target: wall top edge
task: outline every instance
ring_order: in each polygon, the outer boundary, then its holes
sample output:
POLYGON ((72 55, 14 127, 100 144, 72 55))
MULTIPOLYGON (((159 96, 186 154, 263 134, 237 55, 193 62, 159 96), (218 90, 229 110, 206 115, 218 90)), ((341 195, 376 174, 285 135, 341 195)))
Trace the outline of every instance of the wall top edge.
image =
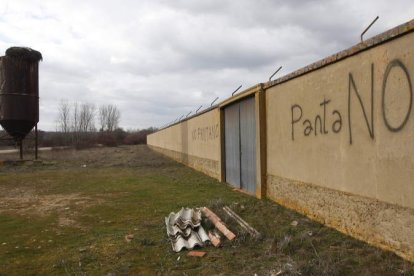
POLYGON ((163 128, 161 128, 154 132, 146 136, 151 136, 151 135, 163 130, 167 129, 171 127, 179 124, 204 114, 218 108, 219 106, 219 104, 216 104, 203 110, 199 112, 181 120, 167 126, 163 128))
MULTIPOLYGON (((205 109, 199 112, 181 120, 167 126, 163 128, 158 129, 155 133, 151 133, 154 134, 158 132, 186 121, 204 114, 217 108, 222 108, 236 101, 254 94, 262 89, 262 84, 257 84, 255 85, 250 87, 240 92, 235 95, 228 98, 224 100, 219 103, 205 109)), ((149 136, 152 134, 147 135, 149 136)))
POLYGON ((254 94, 262 89, 262 85, 261 83, 250 87, 249 88, 242 91, 233 96, 230 97, 219 103, 219 107, 222 108, 226 106, 243 98, 248 97, 254 94))
POLYGON ((264 90, 279 84, 319 69, 328 65, 335 63, 359 53, 380 45, 384 43, 410 33, 414 31, 414 19, 405 23, 404 23, 384 32, 366 40, 355 45, 349 48, 315 62, 311 64, 301 68, 275 80, 264 83, 264 90))

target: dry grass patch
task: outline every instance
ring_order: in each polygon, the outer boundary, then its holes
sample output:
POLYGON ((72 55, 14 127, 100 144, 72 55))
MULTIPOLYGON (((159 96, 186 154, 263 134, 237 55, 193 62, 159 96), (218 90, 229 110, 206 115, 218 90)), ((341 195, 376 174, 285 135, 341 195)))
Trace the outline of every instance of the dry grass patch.
POLYGON ((91 150, 46 152, 42 153, 43 163, 30 163, 0 167, 0 275, 24 275, 28 274, 49 275, 232 275, 274 275, 280 273, 285 275, 414 275, 414 265, 389 252, 383 251, 351 238, 324 226, 268 200, 259 200, 233 190, 224 184, 175 162, 164 158, 143 146, 92 149, 91 150), (203 247, 208 254, 202 258, 187 257, 187 250, 179 253, 172 252, 164 224, 164 217, 182 207, 197 207, 206 206, 215 211, 238 237, 232 242, 223 239, 223 248, 203 247), (223 212, 222 206, 229 206, 262 234, 261 239, 254 239, 223 212), (134 238, 129 242, 124 241, 127 234, 133 234, 134 238))

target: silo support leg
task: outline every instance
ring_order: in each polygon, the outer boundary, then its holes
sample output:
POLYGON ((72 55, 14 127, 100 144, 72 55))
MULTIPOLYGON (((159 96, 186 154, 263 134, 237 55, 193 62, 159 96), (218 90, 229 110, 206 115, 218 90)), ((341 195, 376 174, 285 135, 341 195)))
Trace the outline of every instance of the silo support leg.
POLYGON ((19 143, 20 149, 20 159, 23 160, 23 142, 21 139, 19 143))
POLYGON ((35 160, 39 159, 38 158, 38 132, 37 123, 35 126, 35 160))

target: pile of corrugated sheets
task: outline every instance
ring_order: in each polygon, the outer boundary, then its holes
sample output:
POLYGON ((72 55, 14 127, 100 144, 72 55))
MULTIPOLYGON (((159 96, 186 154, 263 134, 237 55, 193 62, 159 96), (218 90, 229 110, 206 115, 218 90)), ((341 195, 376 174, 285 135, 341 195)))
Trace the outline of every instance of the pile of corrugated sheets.
POLYGON ((200 209, 196 208, 195 209, 189 208, 183 208, 177 213, 171 212, 168 217, 165 218, 167 233, 171 241, 173 250, 177 252, 181 251, 184 248, 191 249, 197 246, 203 247, 206 241, 209 241, 210 239, 201 225, 201 213, 200 209))

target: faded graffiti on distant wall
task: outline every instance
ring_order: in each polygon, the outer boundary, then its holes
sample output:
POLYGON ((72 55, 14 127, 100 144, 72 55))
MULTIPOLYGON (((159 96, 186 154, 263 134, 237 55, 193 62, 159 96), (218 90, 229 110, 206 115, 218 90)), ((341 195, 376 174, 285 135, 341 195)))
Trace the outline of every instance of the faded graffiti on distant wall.
MULTIPOLYGON (((408 70, 402 61, 395 59, 388 64, 384 73, 380 97, 381 97, 381 114, 385 127, 392 132, 397 132, 403 129, 407 122, 411 113, 413 97, 413 93, 411 79, 408 70), (396 91, 399 93, 408 93, 409 97, 409 102, 402 107, 398 107, 398 111, 405 115, 396 122, 390 123, 390 112, 396 111, 390 108, 390 104, 385 101, 386 95, 391 92, 387 88, 387 82, 391 72, 398 68, 402 71, 402 81, 406 82, 408 88, 401 91, 396 91)), ((320 109, 320 113, 312 116, 305 114, 301 105, 296 103, 291 105, 291 139, 294 140, 301 134, 305 137, 313 135, 315 136, 341 132, 343 124, 343 112, 331 107, 333 100, 324 98, 319 103, 320 109)), ((362 101, 361 92, 351 72, 348 76, 348 98, 346 114, 348 134, 349 134, 349 144, 353 144, 353 127, 354 123, 351 114, 359 108, 362 112, 362 120, 366 126, 367 134, 372 140, 375 138, 374 125, 374 97, 378 95, 374 90, 374 64, 371 64, 370 77, 370 93, 369 100, 362 101), (357 100, 358 105, 353 104, 352 99, 354 96, 357 100)))
POLYGON ((219 137, 219 125, 217 124, 213 125, 204 127, 198 127, 191 131, 192 140, 195 141, 203 141, 205 142, 216 139, 219 137))

